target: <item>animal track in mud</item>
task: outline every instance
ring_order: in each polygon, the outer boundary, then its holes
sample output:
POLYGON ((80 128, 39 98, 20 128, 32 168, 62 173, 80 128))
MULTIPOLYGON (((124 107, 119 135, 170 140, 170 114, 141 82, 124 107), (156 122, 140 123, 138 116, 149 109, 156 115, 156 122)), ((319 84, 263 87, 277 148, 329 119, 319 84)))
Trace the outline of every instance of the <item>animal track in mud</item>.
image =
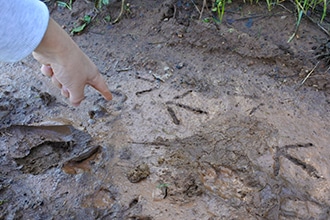
MULTIPOLYGON (((199 108, 193 107, 183 104, 176 102, 171 101, 167 101, 166 103, 168 114, 169 112, 170 117, 171 117, 174 124, 178 125, 181 123, 177 116, 176 115, 174 110, 169 106, 171 105, 178 106, 176 107, 182 108, 186 110, 190 111, 194 113, 200 114, 204 114, 207 115, 208 113, 208 112, 203 110, 199 108)), ((178 95, 173 98, 174 99, 179 99, 183 98, 191 93, 194 90, 188 90, 188 91, 182 94, 183 95, 178 95)))
POLYGON ((192 90, 188 90, 188 91, 180 95, 175 96, 173 99, 179 99, 184 97, 188 95, 194 91, 192 90))
POLYGON ((169 101, 165 103, 168 105, 174 105, 178 107, 182 108, 195 113, 202 114, 207 114, 209 113, 199 108, 195 108, 190 106, 179 103, 171 102, 173 101, 169 101))
POLYGON ((151 88, 149 89, 148 89, 136 92, 135 94, 138 96, 139 96, 145 93, 151 92, 157 88, 151 88))
POLYGON ((177 117, 173 109, 169 106, 167 106, 167 110, 172 119, 173 123, 177 125, 179 125, 181 122, 180 121, 177 117))
MULTIPOLYGON (((119 90, 112 90, 111 93, 119 98, 118 99, 112 100, 112 104, 116 110, 121 110, 123 108, 124 104, 127 100, 128 99, 127 95, 123 92, 119 90)), ((100 100, 104 101, 103 98, 100 100)))
POLYGON ((287 145, 281 148, 280 149, 277 145, 276 148, 276 153, 274 157, 274 166, 273 164, 274 175, 277 176, 279 175, 280 167, 280 159, 279 161, 280 156, 283 156, 297 166, 301 167, 301 168, 307 172, 309 176, 315 178, 319 179, 323 177, 319 174, 319 173, 316 168, 309 164, 295 157, 294 157, 287 152, 288 149, 305 148, 313 147, 315 146, 311 143, 306 143, 308 144, 301 144, 287 145))
MULTIPOLYGON (((177 102, 169 101, 168 101, 164 104, 166 104, 166 109, 172 119, 172 122, 177 125, 180 125, 181 123, 180 119, 177 116, 174 110, 170 105, 173 105, 186 110, 199 114, 203 114, 207 115, 209 113, 208 112, 196 107, 192 107, 188 105, 182 104, 177 102)), ((156 86, 148 89, 147 89, 136 92, 136 96, 139 96, 143 94, 151 92, 159 88, 159 85, 156 86)), ((190 94, 194 90, 189 90, 180 95, 175 96, 173 99, 177 100, 185 97, 190 94)), ((144 78, 140 76, 136 76, 137 79, 140 79, 151 82, 153 82, 155 81, 144 78)))

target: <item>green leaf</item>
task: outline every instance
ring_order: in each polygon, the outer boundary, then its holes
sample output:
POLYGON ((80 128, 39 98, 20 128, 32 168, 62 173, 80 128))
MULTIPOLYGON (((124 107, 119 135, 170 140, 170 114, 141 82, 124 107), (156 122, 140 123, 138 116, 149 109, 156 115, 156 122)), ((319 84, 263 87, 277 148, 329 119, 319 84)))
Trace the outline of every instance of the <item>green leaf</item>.
POLYGON ((204 17, 203 22, 208 23, 211 21, 210 18, 205 18, 204 17))
POLYGON ((83 19, 83 21, 85 21, 88 25, 91 21, 91 16, 87 15, 85 15, 83 19))
POLYGON ((71 34, 79 33, 84 30, 84 29, 87 25, 87 23, 85 23, 80 26, 76 27, 71 30, 71 34))
POLYGON ((67 3, 61 1, 57 1, 57 5, 61 7, 67 7, 67 3))
POLYGON ((112 16, 108 15, 104 17, 104 19, 106 22, 110 22, 111 21, 111 17, 112 16))
POLYGON ((102 0, 103 5, 108 5, 109 4, 109 0, 102 0))
POLYGON ((61 1, 57 1, 57 5, 64 8, 69 8, 67 9, 72 10, 72 6, 70 5, 72 5, 72 1, 71 0, 69 4, 65 2, 61 1))
POLYGON ((168 188, 169 184, 165 183, 161 183, 163 184, 160 184, 156 187, 160 189, 163 188, 168 188))

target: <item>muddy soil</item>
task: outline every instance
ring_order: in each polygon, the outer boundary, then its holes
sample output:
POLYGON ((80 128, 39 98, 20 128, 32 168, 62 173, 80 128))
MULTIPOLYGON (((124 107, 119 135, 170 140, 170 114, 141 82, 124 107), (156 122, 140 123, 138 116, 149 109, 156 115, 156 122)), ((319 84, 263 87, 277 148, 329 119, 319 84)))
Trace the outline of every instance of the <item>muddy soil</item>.
MULTIPOLYGON (((294 31, 296 19, 293 6, 287 2, 268 12, 267 5, 229 4, 222 24, 214 22, 208 0, 203 10, 203 1, 168 0, 164 1, 144 1, 130 1, 122 19, 114 25, 103 19, 107 14, 114 18, 119 14, 121 2, 115 1, 98 13, 93 10, 94 5, 85 1, 74 1, 72 12, 49 3, 52 17, 69 32, 85 14, 96 16, 86 30, 72 37, 98 66, 106 79, 114 98, 108 103, 91 88, 86 88, 86 100, 77 108, 71 107, 49 80, 39 72, 39 65, 31 56, 15 64, 1 64, 0 107, 1 128, 0 133, 0 219, 231 219, 330 219, 330 114, 330 84, 328 35, 320 27, 308 19, 304 18, 297 34, 291 42, 287 42, 294 31)), ((330 22, 325 20, 324 27, 330 22)))

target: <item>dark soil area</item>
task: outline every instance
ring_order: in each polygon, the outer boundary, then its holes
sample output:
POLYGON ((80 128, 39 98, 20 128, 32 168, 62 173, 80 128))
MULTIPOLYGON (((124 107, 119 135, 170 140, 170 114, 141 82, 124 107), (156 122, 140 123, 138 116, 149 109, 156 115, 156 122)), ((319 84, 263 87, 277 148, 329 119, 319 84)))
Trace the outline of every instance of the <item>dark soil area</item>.
POLYGON ((94 19, 84 30, 72 37, 97 65, 107 81, 114 98, 108 103, 92 89, 87 88, 85 101, 77 108, 71 107, 46 77, 39 73, 39 64, 30 57, 13 64, 1 64, 0 105, 1 128, 0 133, 0 219, 240 219, 330 219, 330 212, 330 101, 329 38, 330 22, 327 17, 320 27, 317 23, 319 14, 315 10, 309 19, 305 17, 292 41, 288 42, 295 30, 296 18, 294 6, 288 1, 268 11, 266 4, 229 3, 222 23, 216 22, 217 17, 211 10, 211 2, 182 0, 152 1, 127 1, 122 18, 114 24, 106 20, 106 15, 114 19, 120 12, 121 2, 114 1, 97 12, 90 1, 74 1, 72 11, 57 7, 52 1, 48 2, 52 17, 69 32, 88 14, 94 19))

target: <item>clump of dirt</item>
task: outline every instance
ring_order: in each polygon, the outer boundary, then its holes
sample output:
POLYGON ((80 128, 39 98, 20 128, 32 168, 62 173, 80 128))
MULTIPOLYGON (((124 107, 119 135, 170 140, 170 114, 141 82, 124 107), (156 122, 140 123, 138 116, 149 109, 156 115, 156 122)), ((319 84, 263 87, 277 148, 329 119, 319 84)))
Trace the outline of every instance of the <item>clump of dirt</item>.
POLYGON ((131 170, 127 173, 127 177, 131 183, 135 183, 139 182, 144 179, 148 177, 150 175, 150 171, 148 165, 146 164, 142 164, 140 165, 139 165, 135 168, 131 170))

